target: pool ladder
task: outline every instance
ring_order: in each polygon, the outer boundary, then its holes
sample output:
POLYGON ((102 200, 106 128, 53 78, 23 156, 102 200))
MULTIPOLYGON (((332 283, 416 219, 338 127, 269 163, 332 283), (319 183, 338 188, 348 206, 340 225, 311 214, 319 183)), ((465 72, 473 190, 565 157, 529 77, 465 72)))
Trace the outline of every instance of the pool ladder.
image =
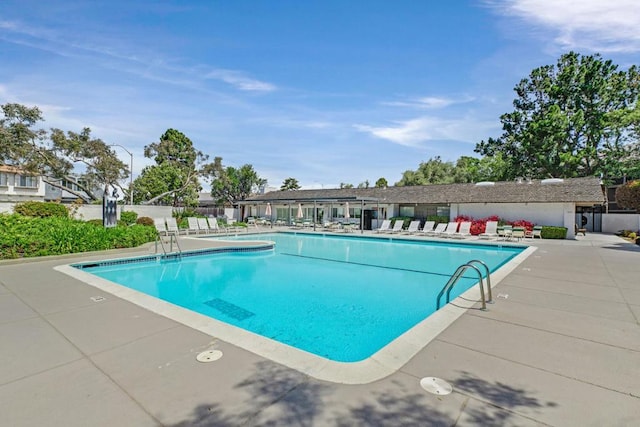
POLYGON ((179 245, 177 235, 176 233, 169 233, 165 236, 169 238, 169 252, 166 251, 165 245, 163 241, 163 236, 158 235, 155 242, 155 253, 158 253, 158 241, 162 249, 162 251, 165 256, 169 253, 173 253, 173 247, 174 241, 178 250, 177 251, 178 256, 181 257, 182 251, 179 245))
POLYGON ((439 293, 437 299, 437 309, 440 309, 440 299, 446 291, 446 302, 450 303, 450 294, 451 290, 456 283, 462 276, 466 270, 471 269, 475 270, 478 274, 480 290, 482 302, 482 310, 486 310, 486 303, 493 303, 490 276, 490 271, 486 263, 480 260, 471 260, 457 268, 457 269, 439 293), (485 270, 486 274, 486 278, 488 299, 485 299, 485 293, 483 285, 483 278, 482 273, 476 264, 480 264, 485 270))

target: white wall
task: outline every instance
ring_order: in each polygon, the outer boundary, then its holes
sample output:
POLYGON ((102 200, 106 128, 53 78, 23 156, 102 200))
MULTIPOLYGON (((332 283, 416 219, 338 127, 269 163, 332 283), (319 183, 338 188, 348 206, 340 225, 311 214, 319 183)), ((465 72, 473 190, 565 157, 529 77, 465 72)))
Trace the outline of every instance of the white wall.
MULTIPOLYGON (((138 213, 138 217, 144 216, 153 218, 158 217, 172 217, 172 207, 168 206, 156 206, 136 205, 132 206, 128 205, 118 205, 117 210, 118 219, 122 210, 129 211, 133 211, 138 213)), ((81 205, 76 212, 75 218, 85 220, 98 219, 102 219, 102 205, 81 205)), ((13 207, 16 203, 8 202, 0 202, 0 213, 13 213, 13 207)), ((68 207, 71 205, 65 205, 68 207)))
POLYGON ((636 231, 640 230, 640 214, 602 214, 602 232, 607 233, 614 233, 620 230, 625 230, 636 231))
MULTIPOLYGON (((564 212, 567 204, 573 210, 573 204, 551 203, 503 203, 497 204, 464 203, 460 204, 450 204, 451 219, 458 215, 466 215, 475 218, 481 218, 496 215, 503 219, 508 221, 525 220, 541 225, 556 226, 565 226, 564 212)), ((570 223, 573 224, 573 216, 570 223)))
MULTIPOLYGON (((169 206, 123 205, 117 205, 117 216, 119 220, 122 211, 132 211, 138 213, 138 217, 148 217, 152 218, 171 217, 173 208, 169 206)), ((102 219, 102 205, 81 205, 76 212, 75 218, 85 220, 98 219, 102 219)))

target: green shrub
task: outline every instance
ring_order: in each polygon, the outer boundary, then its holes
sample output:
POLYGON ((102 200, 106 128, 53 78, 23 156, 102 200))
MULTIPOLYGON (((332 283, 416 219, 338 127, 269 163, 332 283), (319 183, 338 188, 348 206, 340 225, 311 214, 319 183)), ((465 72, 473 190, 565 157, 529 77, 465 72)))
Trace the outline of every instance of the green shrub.
POLYGON ((398 216, 400 217, 394 217, 390 218, 392 227, 394 226, 396 221, 401 220, 403 221, 403 228, 406 228, 413 219, 412 217, 404 217, 398 216))
POLYGON ((154 226, 154 222, 152 218, 148 217, 140 217, 136 220, 136 224, 146 226, 154 226))
POLYGON ((546 226, 542 226, 541 235, 543 239, 566 239, 568 229, 566 227, 546 226))
POLYGON ((91 224, 97 226, 103 226, 103 220, 101 219, 93 219, 86 221, 87 224, 91 224))
POLYGON ((139 225, 135 225, 128 227, 116 227, 110 228, 98 227, 91 223, 70 218, 54 217, 38 218, 15 214, 11 215, 3 214, 0 218, 0 227, 3 231, 0 235, 0 259, 6 259, 55 255, 120 248, 134 247, 155 240, 157 234, 155 229, 139 225))
POLYGON ((120 221, 124 222, 125 225, 131 225, 135 224, 138 217, 138 213, 131 211, 122 211, 120 217, 120 221))
POLYGON ((425 219, 428 221, 435 221, 436 224, 441 223, 448 223, 449 221, 449 217, 447 216, 430 215, 425 219))
POLYGON ((14 205, 14 212, 24 216, 45 218, 46 217, 68 217, 69 213, 68 208, 59 203, 49 202, 42 202, 33 201, 29 202, 25 202, 14 205))

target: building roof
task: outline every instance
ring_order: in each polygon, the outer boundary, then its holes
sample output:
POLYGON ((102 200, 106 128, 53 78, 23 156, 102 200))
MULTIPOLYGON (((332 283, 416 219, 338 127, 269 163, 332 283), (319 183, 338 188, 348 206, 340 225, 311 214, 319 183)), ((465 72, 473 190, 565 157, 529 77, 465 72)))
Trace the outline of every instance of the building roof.
POLYGON ((404 186, 381 188, 326 189, 277 191, 254 196, 245 200, 243 204, 274 202, 298 202, 326 200, 346 201, 353 200, 370 200, 390 204, 415 203, 430 204, 467 203, 533 203, 565 202, 591 205, 604 203, 605 199, 599 179, 594 177, 554 180, 513 181, 489 183, 439 184, 420 186, 404 186))

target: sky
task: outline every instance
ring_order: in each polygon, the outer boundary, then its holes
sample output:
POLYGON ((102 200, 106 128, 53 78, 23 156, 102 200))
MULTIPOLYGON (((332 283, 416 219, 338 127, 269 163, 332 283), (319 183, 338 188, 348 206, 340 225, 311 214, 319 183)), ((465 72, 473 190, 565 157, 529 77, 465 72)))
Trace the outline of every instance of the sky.
MULTIPOLYGON (((538 66, 555 64, 561 55, 572 50, 584 55, 599 53, 625 70, 640 61, 640 7, 636 0, 422 0, 316 0, 190 0, 0 0, 0 104, 13 103, 40 107, 46 120, 39 127, 78 132, 89 126, 92 136, 124 147, 133 154, 134 179, 153 160, 143 157, 144 146, 157 141, 169 127, 181 131, 206 155, 222 157, 223 165, 238 167, 249 163, 270 186, 279 188, 286 178, 293 177, 305 188, 337 188, 341 183, 373 185, 382 176, 391 184, 399 181, 404 171, 417 169, 420 163, 436 156, 453 163, 461 156, 479 156, 474 151, 477 142, 501 135, 500 115, 513 110, 514 86, 538 66)), ((129 153, 117 146, 113 148, 127 165, 130 161, 129 153)))

